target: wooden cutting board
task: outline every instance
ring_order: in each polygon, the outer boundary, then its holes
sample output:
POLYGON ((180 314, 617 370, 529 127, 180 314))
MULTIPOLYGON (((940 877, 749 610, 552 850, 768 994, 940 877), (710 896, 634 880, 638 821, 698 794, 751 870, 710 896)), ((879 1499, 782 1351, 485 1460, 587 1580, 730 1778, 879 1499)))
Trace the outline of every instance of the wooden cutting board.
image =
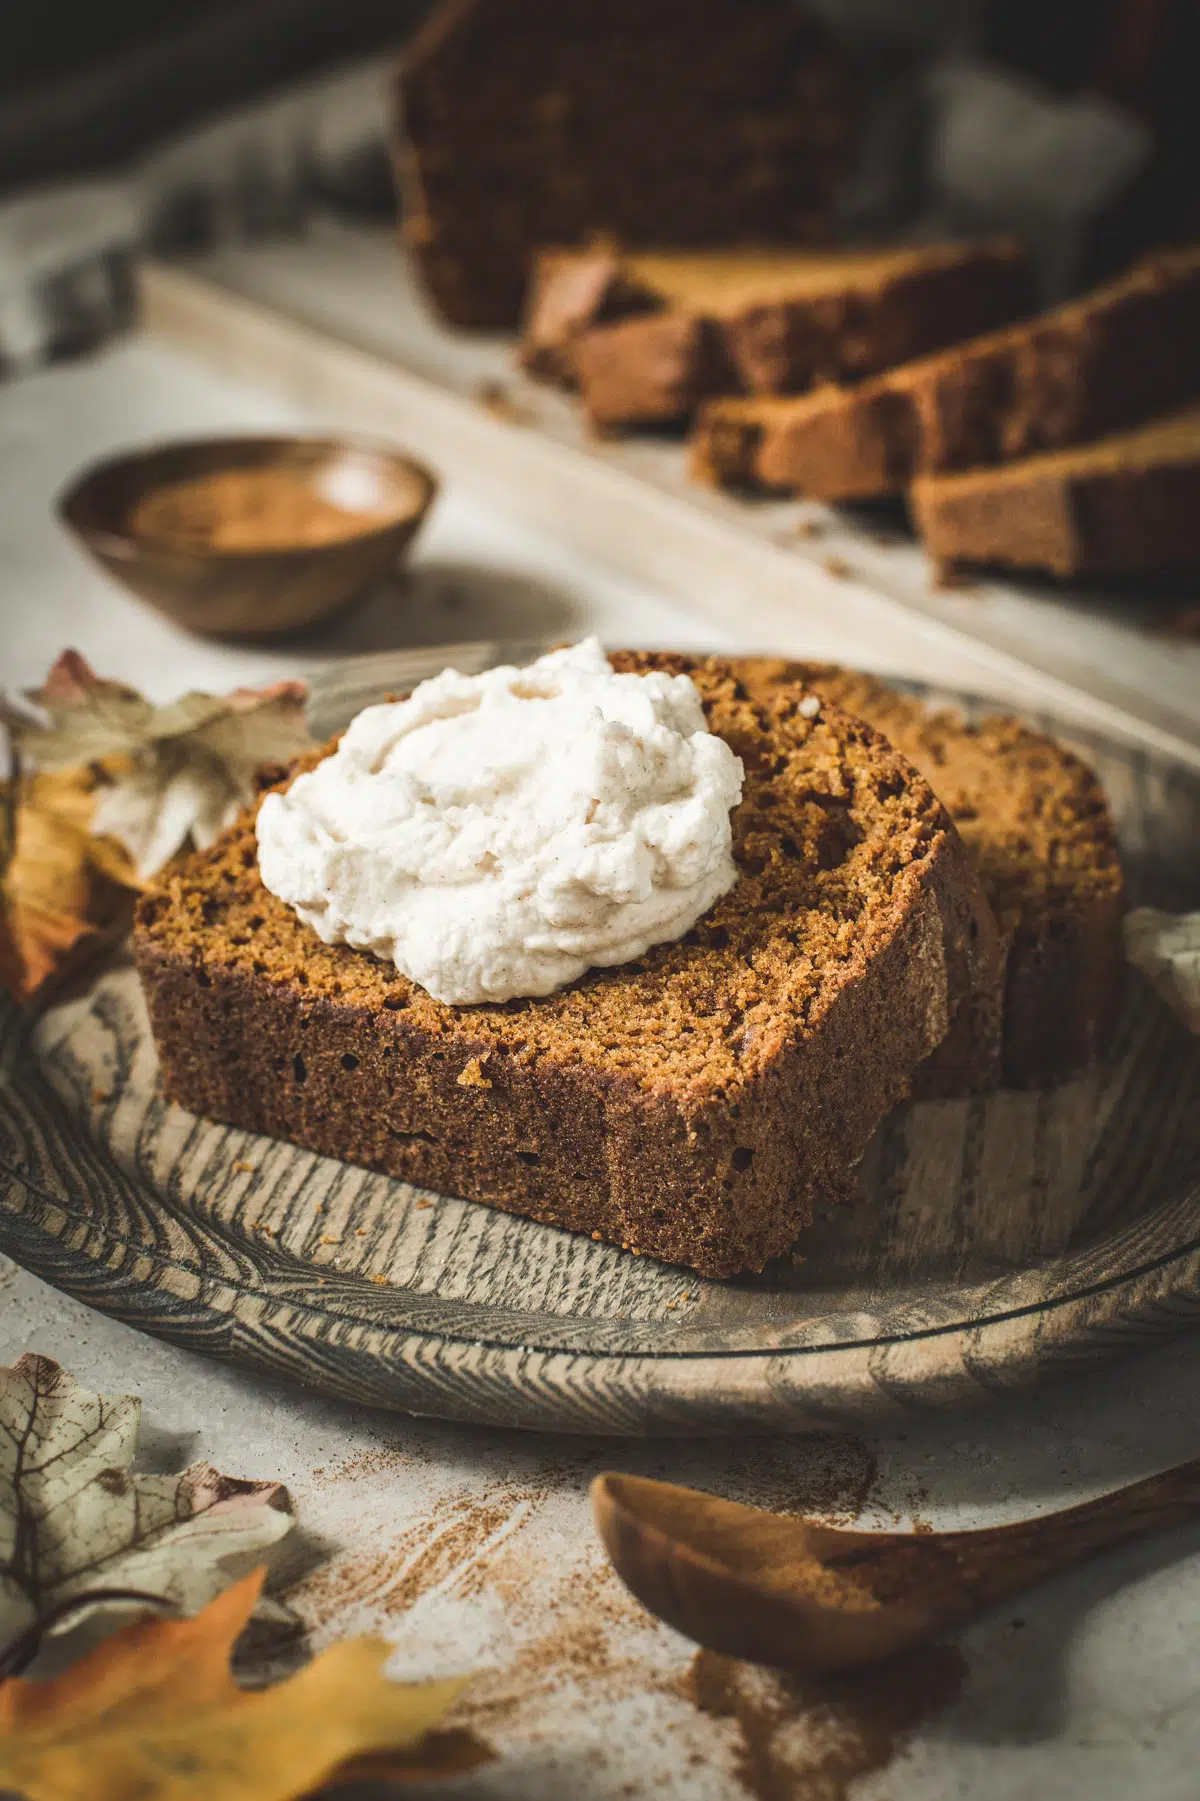
MULTIPOLYGON (((1118 1040, 1104 1065, 1060 1090, 901 1107, 883 1124, 864 1161, 860 1204, 826 1207, 792 1254, 757 1277, 722 1283, 197 1119, 157 1095, 155 1055, 135 974, 126 956, 31 1021, 10 1008, 0 1019, 0 1248, 60 1288, 163 1338, 348 1399, 452 1419, 609 1433, 785 1430, 897 1420, 910 1410, 962 1403, 1104 1358, 1200 1317, 1200 1040, 1191 1039, 1135 976, 1118 1040)), ((1077 730, 1070 737, 1098 767, 1116 811, 1135 898, 1178 909, 1200 903, 1200 777, 1077 730)), ((391 659, 350 666, 313 693, 320 729, 331 729, 364 702, 429 672, 391 659)), ((478 646, 476 667, 501 652, 478 646)))

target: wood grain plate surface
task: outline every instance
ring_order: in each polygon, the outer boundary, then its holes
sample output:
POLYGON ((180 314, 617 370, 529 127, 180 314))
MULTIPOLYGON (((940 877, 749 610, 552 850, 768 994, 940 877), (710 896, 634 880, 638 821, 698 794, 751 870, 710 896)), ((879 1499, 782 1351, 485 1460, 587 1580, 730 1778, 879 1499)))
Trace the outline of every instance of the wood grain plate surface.
MULTIPOLYGON (((172 1341, 352 1400, 458 1420, 612 1433, 786 1430, 898 1420, 908 1410, 961 1403, 1109 1356, 1200 1317, 1200 1049, 1138 978, 1132 978, 1120 1037, 1104 1065, 1058 1090, 901 1107, 882 1125, 863 1164, 861 1204, 825 1208, 790 1256, 757 1277, 722 1283, 204 1121, 162 1102, 140 989, 126 954, 34 1017, 0 1014, 0 1247, 61 1289, 172 1341)), ((1099 768, 1118 819, 1134 898, 1176 908, 1200 903, 1200 782, 1193 773, 1074 730, 1070 738, 1099 768)), ((397 657, 347 666, 315 686, 312 709, 323 732, 370 699, 432 672, 397 657)), ((454 660, 475 668, 499 657, 502 647, 482 645, 454 660)))

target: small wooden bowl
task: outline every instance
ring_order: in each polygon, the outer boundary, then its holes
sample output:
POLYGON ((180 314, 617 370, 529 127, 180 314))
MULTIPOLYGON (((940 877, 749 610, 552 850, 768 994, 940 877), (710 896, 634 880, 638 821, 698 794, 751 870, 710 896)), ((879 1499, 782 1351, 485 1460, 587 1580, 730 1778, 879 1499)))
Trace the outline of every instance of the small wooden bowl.
POLYGON ((253 436, 173 442, 124 453, 87 468, 58 500, 59 517, 91 554, 115 578, 174 621, 195 632, 226 638, 266 641, 295 635, 338 613, 396 567, 427 514, 438 485, 429 470, 386 445, 351 437, 253 436), (158 489, 230 470, 280 470, 351 513, 362 513, 363 529, 329 543, 229 550, 206 544, 181 546, 135 533, 130 524, 138 504, 158 489))

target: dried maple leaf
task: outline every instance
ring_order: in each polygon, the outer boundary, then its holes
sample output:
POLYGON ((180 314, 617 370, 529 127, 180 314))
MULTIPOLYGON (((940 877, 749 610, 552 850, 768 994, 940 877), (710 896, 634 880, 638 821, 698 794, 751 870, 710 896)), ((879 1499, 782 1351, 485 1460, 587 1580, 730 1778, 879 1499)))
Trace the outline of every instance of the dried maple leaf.
MULTIPOLYGON (((32 998, 46 981, 92 949, 122 933, 129 923, 138 879, 126 851, 112 840, 93 835, 97 780, 89 768, 35 774, 20 784, 20 803, 13 808, 13 840, 0 891, 0 983, 22 1000, 32 998)), ((6 809, 14 798, 14 785, 7 785, 4 796, 6 809)))
MULTIPOLYGON (((175 1476, 130 1474, 140 1425, 140 1401, 134 1396, 103 1396, 86 1390, 51 1359, 27 1354, 11 1368, 0 1368, 0 1646, 62 1613, 64 1605, 99 1590, 139 1590, 159 1597, 182 1612, 194 1612, 262 1556, 264 1549, 287 1533, 292 1523, 285 1489, 275 1482, 229 1479, 202 1462, 175 1476)), ((82 1604, 68 1616, 73 1625, 90 1609, 82 1604)))
POLYGON ((125 684, 100 678, 76 651, 61 654, 42 687, 24 697, 38 711, 31 723, 29 711, 8 703, 0 712, 15 745, 44 771, 102 762, 108 778, 98 794, 93 830, 114 836, 129 850, 142 877, 148 877, 189 841, 201 848, 211 842, 250 797, 254 772, 262 764, 286 762, 311 743, 303 716, 304 683, 280 682, 260 690, 240 689, 225 698, 194 692, 158 707, 125 684))
POLYGON ((188 1621, 147 1621, 120 1630, 61 1676, 43 1683, 14 1679, 0 1685, 0 1789, 16 1790, 30 1801, 244 1801, 292 1801, 353 1770, 356 1760, 388 1754, 387 1774, 405 1775, 404 1754, 413 1753, 413 1775, 427 1776, 432 1766, 420 1758, 424 1744, 464 1686, 459 1679, 416 1685, 392 1684, 381 1673, 391 1649, 385 1641, 357 1639, 332 1646, 290 1679, 272 1688, 246 1692, 235 1685, 228 1666, 232 1647, 254 1608, 262 1576, 255 1571, 188 1621))

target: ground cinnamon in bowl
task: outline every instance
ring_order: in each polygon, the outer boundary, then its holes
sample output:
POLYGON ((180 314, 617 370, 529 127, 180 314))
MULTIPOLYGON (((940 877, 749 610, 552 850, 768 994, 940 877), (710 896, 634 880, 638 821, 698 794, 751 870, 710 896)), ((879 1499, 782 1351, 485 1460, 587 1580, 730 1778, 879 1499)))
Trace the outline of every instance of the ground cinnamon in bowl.
POLYGON ((182 551, 252 552, 320 547, 382 529, 396 517, 400 507, 371 505, 369 496, 339 495, 331 495, 307 472, 282 466, 222 469, 164 485, 142 495, 131 509, 127 527, 133 536, 161 547, 182 551))
POLYGON ((319 625, 394 577, 436 496, 435 475, 398 448, 363 438, 300 434, 238 435, 158 443, 120 453, 85 469, 58 499, 60 520, 107 574, 183 628, 210 636, 260 642, 294 636, 319 625))

